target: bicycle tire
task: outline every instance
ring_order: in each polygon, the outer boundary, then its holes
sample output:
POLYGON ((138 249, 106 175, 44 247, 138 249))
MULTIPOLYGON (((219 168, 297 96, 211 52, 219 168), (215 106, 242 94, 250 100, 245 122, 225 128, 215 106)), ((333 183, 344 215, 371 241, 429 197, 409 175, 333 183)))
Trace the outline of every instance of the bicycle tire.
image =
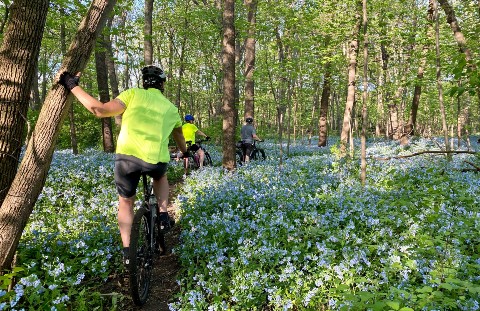
POLYGON ((137 211, 134 216, 131 232, 129 252, 130 260, 129 268, 130 290, 132 298, 135 304, 140 306, 145 304, 148 298, 153 265, 152 251, 150 241, 151 237, 150 232, 149 218, 150 216, 149 212, 145 207, 141 207, 137 211))
POLYGON ((189 158, 188 164, 190 169, 198 169, 199 167, 199 165, 198 160, 195 159, 195 155, 191 155, 189 158))
POLYGON ((243 152, 239 150, 236 150, 236 162, 238 165, 242 165, 243 163, 243 152))
POLYGON ((206 151, 205 150, 203 165, 206 166, 212 166, 213 164, 210 154, 206 151))

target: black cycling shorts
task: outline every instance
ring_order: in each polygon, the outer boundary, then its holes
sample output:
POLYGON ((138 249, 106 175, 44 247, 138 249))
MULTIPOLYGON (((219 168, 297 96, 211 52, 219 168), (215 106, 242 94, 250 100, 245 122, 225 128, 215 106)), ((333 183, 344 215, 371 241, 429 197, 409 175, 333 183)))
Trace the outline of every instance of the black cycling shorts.
POLYGON ((129 198, 135 195, 142 171, 155 180, 157 180, 164 176, 167 170, 167 163, 160 162, 156 164, 148 163, 138 158, 129 155, 117 154, 115 160, 114 177, 117 190, 119 195, 125 198, 129 198))

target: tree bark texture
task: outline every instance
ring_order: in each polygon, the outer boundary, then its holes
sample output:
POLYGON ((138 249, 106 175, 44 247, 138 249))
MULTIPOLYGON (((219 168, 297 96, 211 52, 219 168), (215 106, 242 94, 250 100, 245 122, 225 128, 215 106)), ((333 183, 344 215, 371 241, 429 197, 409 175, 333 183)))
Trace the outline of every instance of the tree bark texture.
POLYGON ((223 154, 222 165, 226 170, 231 171, 235 169, 235 130, 236 128, 235 117, 235 39, 234 14, 235 0, 224 0, 223 21, 223 40, 222 65, 224 74, 223 83, 223 96, 222 100, 223 122, 223 154))
MULTIPOLYGON (((93 0, 87 13, 80 25, 77 33, 66 55, 64 60, 44 103, 34 130, 17 173, 0 210, 0 268, 9 268, 17 246, 24 228, 31 213, 34 205, 44 185, 51 162, 54 150, 56 138, 58 137, 62 123, 69 108, 67 98, 73 96, 63 86, 58 83, 60 73, 64 71, 75 72, 81 72, 86 66, 89 58, 94 47, 97 36, 105 24, 106 19, 115 4, 116 0, 93 0)), ((28 1, 26 8, 35 10, 37 14, 41 8, 32 7, 32 2, 28 1)), ((39 25, 35 24, 31 31, 21 32, 31 34, 39 25)), ((25 17, 20 16, 22 21, 21 26, 25 26, 25 17)), ((11 71, 16 72, 14 67, 11 71)))
POLYGON ((49 0, 18 0, 13 3, 10 9, 10 17, 0 50, 0 173, 0 205, 4 200, 17 171, 21 150, 24 144, 23 140, 28 108, 33 81, 36 77, 36 71, 43 32, 46 20, 49 4, 49 0))

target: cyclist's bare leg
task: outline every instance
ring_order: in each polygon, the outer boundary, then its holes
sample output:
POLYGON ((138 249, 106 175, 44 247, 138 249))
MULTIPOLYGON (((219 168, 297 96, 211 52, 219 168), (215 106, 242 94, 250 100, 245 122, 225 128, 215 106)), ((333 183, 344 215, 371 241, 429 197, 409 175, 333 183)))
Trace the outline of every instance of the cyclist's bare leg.
POLYGON ((200 148, 197 152, 199 156, 199 167, 201 168, 203 167, 203 163, 205 154, 203 150, 201 149, 200 148))
POLYGON ((157 180, 153 180, 153 188, 157 201, 159 208, 159 212, 167 212, 168 201, 169 191, 169 187, 167 175, 165 174, 164 176, 157 180))
POLYGON ((184 164, 184 173, 187 174, 188 174, 188 163, 189 159, 188 158, 184 158, 183 160, 184 164))
POLYGON ((130 236, 134 215, 133 211, 133 207, 135 199, 135 195, 129 198, 124 198, 119 195, 119 206, 117 218, 122 241, 123 247, 129 247, 130 243, 130 236))

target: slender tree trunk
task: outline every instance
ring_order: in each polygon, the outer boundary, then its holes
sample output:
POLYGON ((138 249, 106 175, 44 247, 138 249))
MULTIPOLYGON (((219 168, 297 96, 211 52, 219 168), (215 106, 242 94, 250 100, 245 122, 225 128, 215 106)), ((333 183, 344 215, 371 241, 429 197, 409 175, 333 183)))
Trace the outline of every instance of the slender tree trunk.
MULTIPOLYGON (((113 51, 112 42, 109 35, 104 35, 104 47, 106 51, 106 61, 108 73, 108 79, 112 94, 112 98, 116 98, 119 94, 118 80, 115 68, 115 64, 113 51)), ((117 115, 119 116, 115 116, 115 124, 120 128, 122 120, 122 115, 117 115)), ((107 29, 112 29, 113 17, 110 17, 107 23, 107 29)))
MULTIPOLYGON (((95 50, 95 62, 96 66, 97 82, 100 100, 103 103, 110 101, 109 91, 108 84, 108 72, 105 49, 99 48, 95 50)), ((104 152, 109 153, 114 153, 115 150, 114 143, 112 127, 112 120, 111 116, 106 118, 101 118, 102 130, 102 134, 103 148, 104 152)), ((100 47, 104 47, 105 45, 104 36, 100 34, 98 42, 100 47)))
POLYGON ((324 78, 322 92, 320 103, 320 114, 318 124, 318 147, 323 147, 327 146, 328 134, 328 122, 327 124, 328 116, 328 110, 330 95, 330 91, 331 67, 330 63, 325 64, 324 78))
MULTIPOLYGON (((105 24, 106 19, 112 10, 116 0, 93 0, 86 16, 80 24, 77 34, 67 53, 41 111, 31 138, 26 149, 24 156, 10 188, 0 209, 0 268, 4 269, 10 266, 20 238, 38 197, 44 185, 51 162, 55 146, 55 142, 60 132, 60 128, 69 108, 67 98, 74 96, 58 83, 60 74, 62 71, 81 72, 85 68, 94 46, 97 37, 105 24)), ((32 39, 32 33, 36 33, 37 29, 44 27, 36 20, 31 29, 17 31, 13 29, 12 35, 28 35, 28 39, 22 40, 22 47, 27 41, 32 39)), ((46 8, 33 5, 39 2, 34 3, 30 0, 22 7, 37 13, 42 12, 46 13, 46 8)), ((25 18, 25 10, 22 10, 18 19, 11 19, 23 21, 17 24, 24 28, 29 20, 25 18)), ((15 41, 10 40, 8 47, 16 49, 15 41)), ((32 65, 33 60, 25 68, 25 73, 29 67, 33 73, 32 65)), ((31 83, 18 83, 18 85, 31 85, 31 83)), ((47 0, 42 3, 48 6, 47 0)), ((3 60, 0 64, 6 64, 3 60)))
POLYGON ((363 0, 363 32, 364 40, 363 59, 364 63, 363 68, 363 93, 362 100, 363 98, 362 113, 362 123, 361 146, 361 182, 364 187, 366 183, 366 170, 367 166, 366 157, 366 141, 368 122, 367 108, 368 90, 368 35, 367 28, 368 24, 367 5, 367 0, 363 0))
POLYGON ((255 41, 256 24, 257 0, 245 0, 245 4, 247 7, 248 13, 247 18, 247 22, 249 26, 247 33, 247 38, 245 44, 245 108, 244 117, 250 116, 254 119, 254 80, 253 78, 255 66, 255 47, 256 39, 255 41))
POLYGON ((223 82, 223 96, 222 100, 223 122, 223 155, 222 164, 225 169, 232 172, 235 168, 235 143, 236 119, 235 115, 236 111, 235 106, 235 37, 234 16, 235 0, 224 0, 223 21, 223 40, 222 63, 224 75, 223 82))
MULTIPOLYGON (((348 84, 347 100, 344 113, 342 131, 340 136, 341 150, 342 154, 346 153, 347 144, 349 140, 351 129, 353 110, 355 102, 355 95, 356 73, 357 62, 358 44, 358 40, 361 24, 361 16, 357 9, 356 16, 356 20, 354 28, 352 34, 352 40, 350 41, 349 48, 348 84)), ((353 142, 350 138, 350 144, 352 148, 353 142)))
POLYGON ((450 149, 448 134, 448 129, 446 119, 446 114, 444 102, 443 91, 443 87, 441 77, 441 69, 440 54, 439 31, 439 22, 438 9, 437 2, 434 0, 434 11, 436 24, 435 25, 435 30, 436 52, 436 72, 437 84, 439 99, 439 104, 441 112, 442 123, 443 133, 444 133, 445 147, 446 151, 449 151, 450 149))
POLYGON ((154 0, 145 0, 144 13, 144 59, 145 65, 153 65, 153 55, 152 32, 152 22, 153 8, 154 0))
MULTIPOLYGON (((75 122, 74 107, 70 101, 69 106, 69 118, 70 138, 72 153, 76 155, 79 153, 78 148, 78 143, 77 139, 75 122)), ((60 38, 62 55, 65 56, 67 52, 66 40, 65 13, 63 8, 60 8, 60 14, 62 18, 60 28, 60 38)), ((72 98, 67 100, 73 100, 72 98)))
MULTIPOLYGON (((179 65, 178 74, 178 78, 177 91, 175 101, 177 108, 180 108, 181 104, 182 82, 183 76, 184 76, 185 68, 184 60, 185 54, 187 36, 185 36, 182 41, 180 49, 179 65)), ((192 114, 195 112, 191 111, 187 111, 188 113, 192 114)))
POLYGON ((41 102, 39 90, 38 77, 39 72, 38 71, 38 61, 35 69, 35 73, 33 81, 32 92, 32 96, 30 108, 33 110, 39 110, 41 107, 41 102))
MULTIPOLYGON (((284 119, 286 111, 285 96, 286 91, 287 79, 285 75, 281 73, 280 80, 280 87, 277 93, 277 117, 280 152, 279 151, 280 165, 284 164, 283 163, 283 127, 284 119)), ((284 68, 285 56, 285 52, 283 43, 278 26, 275 31, 278 51, 278 61, 281 69, 280 72, 285 72, 284 68)))
MULTIPOLYGON (((16 174, 24 137, 24 133, 31 90, 31 86, 35 77, 35 69, 37 65, 41 42, 49 5, 49 0, 19 0, 14 2, 10 8, 11 15, 0 48, 0 171, 0 205, 4 200, 16 174)), ((0 222, 0 239, 8 238, 1 231, 9 224, 0 222)), ((8 222, 14 221, 11 217, 8 222)))
MULTIPOLYGON (((312 107, 311 116, 311 122, 308 131, 309 136, 309 140, 308 144, 311 145, 311 137, 313 134, 315 126, 315 123, 316 118, 316 113, 320 108, 320 82, 316 81, 314 81, 314 94, 312 107)), ((323 95, 323 91, 322 89, 322 93, 323 95)), ((331 123, 334 124, 334 122, 331 123)))
MULTIPOLYGON (((414 93, 410 113, 409 119, 405 128, 402 139, 402 143, 405 144, 408 142, 408 137, 415 135, 415 130, 417 114, 420 101, 420 97, 422 92, 422 83, 427 59, 427 55, 429 48, 429 43, 424 43, 422 51, 422 57, 420 65, 417 71, 417 78, 415 82, 414 93)), ((433 20, 433 0, 429 0, 429 6, 427 15, 427 19, 430 24, 433 20)), ((431 37, 431 27, 429 24, 427 27, 427 37, 431 37)))

